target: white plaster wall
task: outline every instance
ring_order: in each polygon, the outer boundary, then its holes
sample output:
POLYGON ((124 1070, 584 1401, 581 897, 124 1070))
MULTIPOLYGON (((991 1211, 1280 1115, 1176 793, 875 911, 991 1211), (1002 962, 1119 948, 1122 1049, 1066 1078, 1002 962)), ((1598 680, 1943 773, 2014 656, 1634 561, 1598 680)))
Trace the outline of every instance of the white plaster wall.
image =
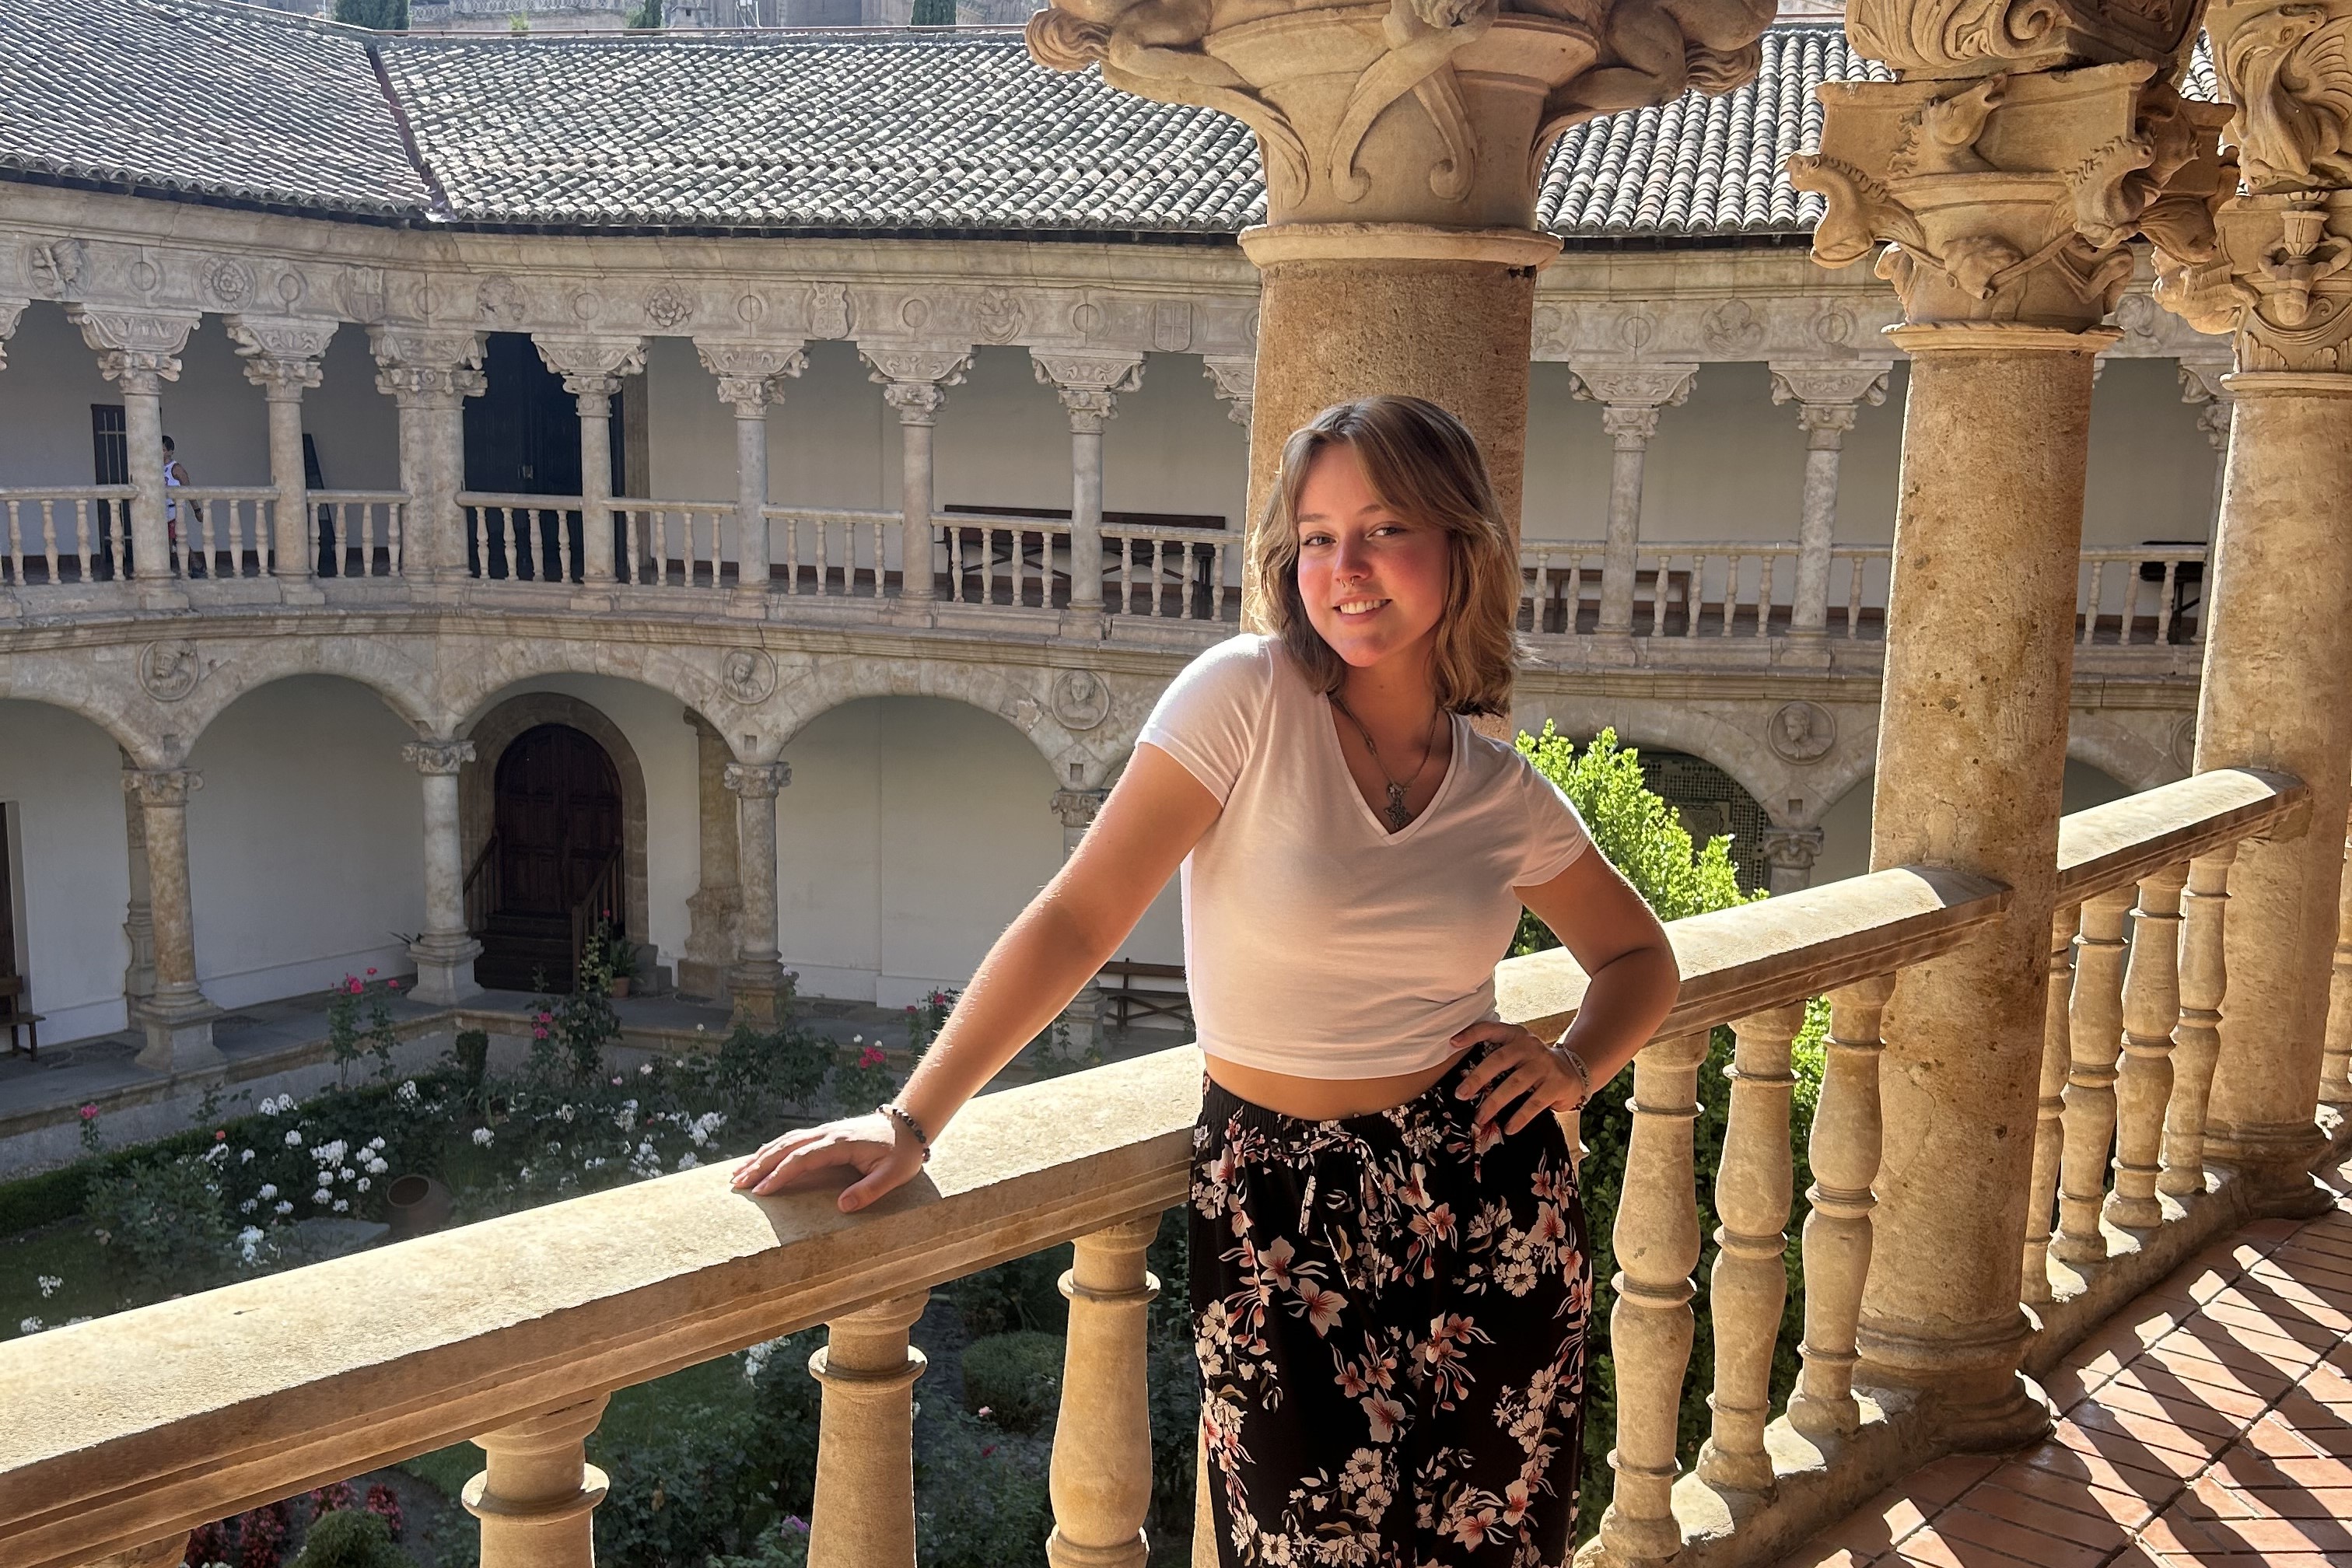
POLYGON ((397 489, 400 484, 397 409, 392 399, 375 387, 376 366, 362 327, 346 322, 339 328, 322 361, 321 384, 305 395, 303 427, 311 436, 326 488, 332 489, 397 489))
POLYGON ((98 726, 65 710, 23 700, 0 700, 0 800, 14 806, 28 979, 47 1041, 58 1043, 119 1030, 125 1023, 121 984, 130 952, 122 929, 129 895, 128 847, 119 748, 98 726))
POLYGON ((58 304, 37 300, 26 307, 5 349, 7 363, 0 371, 0 487, 86 486, 94 482, 91 405, 120 403, 117 390, 99 374, 95 358, 58 304))
POLYGON ((412 969, 398 933, 415 933, 423 921, 422 791, 399 749, 414 733, 367 688, 331 678, 295 677, 262 687, 226 709, 194 742, 188 763, 204 779, 188 805, 190 880, 199 980, 211 1000, 228 1008, 318 990, 373 965, 389 976, 412 969))

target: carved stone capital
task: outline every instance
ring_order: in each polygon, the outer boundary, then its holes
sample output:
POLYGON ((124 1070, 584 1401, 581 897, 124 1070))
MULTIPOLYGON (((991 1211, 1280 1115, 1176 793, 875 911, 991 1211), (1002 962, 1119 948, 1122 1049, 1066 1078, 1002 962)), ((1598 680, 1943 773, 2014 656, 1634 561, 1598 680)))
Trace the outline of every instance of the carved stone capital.
POLYGON ((67 304, 68 317, 79 330, 87 345, 97 353, 101 374, 129 393, 156 394, 162 382, 177 380, 186 338, 200 319, 196 312, 100 310, 78 302, 67 304))
POLYGON ((2187 256, 2210 253, 2210 205, 2225 174, 2212 136, 2225 110, 2186 100, 2145 60, 2036 74, 1989 75, 1964 86, 1933 79, 1824 83, 1818 94, 1826 110, 1820 153, 1787 160, 1793 184, 1824 196, 1829 207, 1814 236, 1813 257, 1824 266, 1847 267, 1884 245, 1875 269, 1895 286, 1910 326, 2005 325, 2074 333, 2095 328, 2115 306, 2134 270, 2126 241, 2137 233, 2187 256))
POLYGON ((783 761, 765 763, 730 763, 724 768, 721 780, 728 790, 744 799, 773 799, 791 781, 791 765, 783 761))
POLYGON ((940 384, 927 381, 894 382, 884 384, 885 402, 897 412, 901 425, 926 426, 934 425, 940 409, 946 400, 945 389, 940 384))
POLYGON ((30 301, 21 298, 0 296, 0 369, 5 369, 5 344, 15 331, 23 310, 30 301))
POLYGON ((580 398, 607 398, 618 393, 620 378, 643 372, 649 340, 642 336, 610 336, 599 334, 533 334, 533 343, 548 370, 562 378, 566 390, 580 398))
POLYGON ((143 808, 184 808, 188 795, 202 788, 202 776, 193 769, 126 770, 121 774, 124 789, 143 808))
POLYGON ((320 384, 323 374, 320 362, 339 323, 331 319, 232 315, 226 318, 226 327, 244 361, 247 379, 273 397, 294 397, 320 384))
POLYGON ((928 384, 941 387, 961 384, 969 368, 971 356, 971 347, 898 346, 860 342, 860 353, 873 369, 869 379, 879 384, 928 384))
POLYGON ((1699 366, 1689 363, 1648 363, 1615 364, 1574 361, 1571 364, 1573 395, 1579 399, 1601 403, 1612 407, 1645 407, 1653 411, 1664 406, 1679 406, 1688 399, 1699 366))
POLYGON ((1903 79, 1975 79, 2005 71, 2032 71, 2131 60, 2171 61, 2188 52, 2198 6, 2193 0, 1849 0, 1844 9, 1847 35, 1864 58, 1885 62, 1903 79))
POLYGON ((2204 15, 2215 69, 2227 99, 2235 106, 2226 136, 2236 150, 2246 189, 2256 195, 2352 186, 2352 5, 2343 0, 2216 0, 2204 15))
POLYGON ((720 400, 735 405, 739 413, 755 413, 783 398, 782 382, 802 375, 808 362, 802 342, 731 343, 696 339, 697 353, 706 369, 718 380, 720 400))
POLYGON ((403 758, 422 775, 456 775, 463 765, 476 759, 475 746, 470 740, 414 742, 403 745, 403 758))
POLYGON ((1891 362, 1814 364, 1774 362, 1769 365, 1774 404, 1799 403, 1801 422, 1814 417, 1814 409, 1842 408, 1846 418, 1843 428, 1851 428, 1855 409, 1864 403, 1875 406, 1885 402, 1891 362))
POLYGON ((2229 395, 2222 380, 2234 370, 2233 363, 2227 359, 2202 361, 2184 359, 2177 363, 2182 402, 2191 404, 2226 403, 2229 395))
POLYGON ((1825 839, 1825 832, 1822 827, 1792 828, 1774 826, 1764 828, 1759 836, 1759 846, 1768 864, 1773 868, 1785 870, 1810 871, 1813 867, 1825 839))
POLYGON ((1038 382, 1055 388, 1067 413, 1072 432, 1076 434, 1098 434, 1116 413, 1117 395, 1140 385, 1144 358, 1139 351, 1074 351, 1048 353, 1032 349, 1033 371, 1038 382))
POLYGON ((2201 331, 2234 331, 2238 370, 2334 373, 2352 371, 2352 190, 2235 195, 2219 205, 2220 253, 2204 261, 2185 260, 2158 248, 2157 298, 2201 331))
POLYGON ((1254 402, 1255 362, 1254 356, 1212 356, 1203 358, 1203 374, 1211 380, 1216 395, 1229 404, 1228 417, 1246 428, 1250 425, 1254 402))
POLYGON ((1105 790, 1066 789, 1055 792, 1051 798, 1051 807, 1066 829, 1082 830, 1093 824, 1109 793, 1105 790))
POLYGON ((467 397, 481 395, 488 381, 481 368, 485 337, 478 331, 453 331, 378 325, 369 328, 372 351, 380 369, 376 379, 379 390, 404 407, 457 406, 467 397))

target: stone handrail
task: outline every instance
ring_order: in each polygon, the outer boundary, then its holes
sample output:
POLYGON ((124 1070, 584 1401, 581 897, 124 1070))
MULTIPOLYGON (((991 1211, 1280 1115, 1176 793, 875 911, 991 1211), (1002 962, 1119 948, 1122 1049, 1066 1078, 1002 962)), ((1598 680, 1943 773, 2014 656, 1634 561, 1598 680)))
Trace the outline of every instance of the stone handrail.
POLYGON ((1113 613, 1207 621, 1238 620, 1241 598, 1238 577, 1228 586, 1228 572, 1239 560, 1244 542, 1225 530, 1108 521, 1102 526, 1110 580, 1105 604, 1113 613))
POLYGON ((459 491, 455 500, 466 516, 466 531, 472 559, 472 575, 485 579, 570 582, 577 575, 568 519, 582 512, 583 497, 459 491), (551 560, 545 542, 546 525, 551 521, 556 544, 551 560))
POLYGON ((111 573, 126 548, 128 503, 135 491, 128 484, 116 486, 0 488, 0 571, 8 584, 21 587, 36 581, 44 585, 89 581, 101 570, 111 573))
POLYGON ((321 574, 328 576, 398 578, 401 572, 401 548, 408 499, 404 491, 325 490, 308 491, 321 574))
POLYGON ((2086 549, 2082 552, 2078 642, 2087 645, 2103 640, 2111 603, 2114 641, 2126 647, 2136 643, 2200 642, 2203 635, 2202 581, 2210 552, 2202 543, 2086 549), (2146 636, 2139 635, 2144 584, 2155 589, 2150 602, 2154 623, 2146 636), (2109 584, 2120 584, 2119 591, 2110 591, 2109 584), (2200 590, 2192 597, 2191 584, 2200 590))
POLYGON ((931 521, 946 575, 944 600, 956 604, 998 605, 1000 589, 1005 593, 1004 605, 1050 611, 1066 603, 1073 524, 1068 518, 1042 518, 986 511, 936 513, 931 521), (1055 594, 1058 578, 1062 594, 1055 594))
POLYGON ((761 510, 770 531, 772 557, 784 571, 784 594, 880 598, 886 590, 887 542, 903 525, 898 513, 863 510, 808 508, 770 505, 761 510), (776 543, 781 524, 781 547, 776 543))
POLYGON ((173 560, 182 577, 227 578, 268 575, 272 559, 272 514, 278 492, 267 487, 173 487, 165 492, 173 560))

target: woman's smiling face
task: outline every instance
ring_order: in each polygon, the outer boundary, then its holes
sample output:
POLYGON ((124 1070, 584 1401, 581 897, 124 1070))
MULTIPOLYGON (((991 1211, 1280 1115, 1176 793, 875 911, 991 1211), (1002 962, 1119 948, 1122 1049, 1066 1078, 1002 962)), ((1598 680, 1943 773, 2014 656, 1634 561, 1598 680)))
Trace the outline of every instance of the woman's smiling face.
POLYGON ((1296 520, 1298 589, 1309 622, 1328 646, 1351 668, 1369 668, 1407 652, 1425 654, 1445 609, 1450 546, 1443 528, 1405 519, 1388 508, 1375 493, 1351 445, 1334 442, 1315 454, 1299 490, 1296 520))

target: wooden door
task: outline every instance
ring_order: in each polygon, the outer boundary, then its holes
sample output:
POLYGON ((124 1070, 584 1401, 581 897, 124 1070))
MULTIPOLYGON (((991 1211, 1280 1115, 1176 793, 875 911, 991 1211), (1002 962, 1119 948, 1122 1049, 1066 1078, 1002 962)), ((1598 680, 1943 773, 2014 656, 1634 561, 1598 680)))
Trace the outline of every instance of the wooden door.
MULTIPOLYGON (((530 730, 510 743, 499 761, 495 786, 495 821, 499 842, 501 914, 549 918, 565 915, 607 859, 623 847, 622 805, 616 773, 607 754, 593 738, 571 727, 552 723, 530 730)), ((616 927, 625 918, 615 910, 616 927)))

